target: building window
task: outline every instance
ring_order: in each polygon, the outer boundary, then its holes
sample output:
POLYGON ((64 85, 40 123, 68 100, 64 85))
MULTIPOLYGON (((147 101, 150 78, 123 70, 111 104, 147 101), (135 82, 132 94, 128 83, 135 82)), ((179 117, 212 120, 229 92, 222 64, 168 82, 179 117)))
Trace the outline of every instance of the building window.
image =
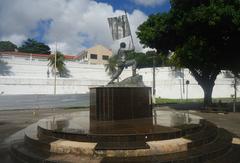
POLYGON ((90 57, 92 59, 97 59, 97 54, 91 54, 90 57))
POLYGON ((104 60, 108 60, 109 58, 109 56, 103 55, 102 58, 104 60))

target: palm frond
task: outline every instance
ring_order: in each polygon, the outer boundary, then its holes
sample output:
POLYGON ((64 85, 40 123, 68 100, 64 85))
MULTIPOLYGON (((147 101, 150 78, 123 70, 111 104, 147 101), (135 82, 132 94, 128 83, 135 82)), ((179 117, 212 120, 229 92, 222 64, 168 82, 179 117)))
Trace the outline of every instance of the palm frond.
MULTIPOLYGON (((66 67, 64 61, 65 63, 65 59, 64 56, 61 52, 57 51, 56 62, 56 66, 58 73, 60 77, 70 77, 70 73, 68 69, 66 67)), ((48 65, 52 67, 52 72, 54 72, 55 59, 55 55, 53 54, 54 55, 50 55, 48 59, 49 61, 48 65)))

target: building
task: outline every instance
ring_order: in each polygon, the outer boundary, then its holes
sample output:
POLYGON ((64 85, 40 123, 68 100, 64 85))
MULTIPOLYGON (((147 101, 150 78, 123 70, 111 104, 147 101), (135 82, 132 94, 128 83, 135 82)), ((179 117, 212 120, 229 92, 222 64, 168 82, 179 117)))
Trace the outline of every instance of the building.
POLYGON ((101 45, 97 45, 91 48, 87 49, 80 53, 79 60, 80 58, 80 62, 91 64, 106 64, 108 59, 112 56, 112 51, 109 49, 101 45))
MULTIPOLYGON (((4 60, 13 59, 20 59, 20 58, 27 61, 31 61, 30 62, 35 60, 42 61, 48 61, 49 55, 50 54, 34 54, 30 53, 16 52, 0 52, 0 59, 6 59, 4 60)), ((70 61, 75 61, 79 60, 79 56, 69 55, 64 55, 65 60, 70 61)))

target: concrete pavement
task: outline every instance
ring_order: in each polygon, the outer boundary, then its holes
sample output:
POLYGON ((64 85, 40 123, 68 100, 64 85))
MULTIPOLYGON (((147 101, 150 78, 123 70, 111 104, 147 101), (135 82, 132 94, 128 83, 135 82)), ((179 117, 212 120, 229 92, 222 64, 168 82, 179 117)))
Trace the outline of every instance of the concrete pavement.
POLYGON ((9 110, 28 109, 32 109, 49 108, 68 107, 84 107, 89 106, 89 94, 70 94, 68 95, 0 95, 0 110, 9 110))

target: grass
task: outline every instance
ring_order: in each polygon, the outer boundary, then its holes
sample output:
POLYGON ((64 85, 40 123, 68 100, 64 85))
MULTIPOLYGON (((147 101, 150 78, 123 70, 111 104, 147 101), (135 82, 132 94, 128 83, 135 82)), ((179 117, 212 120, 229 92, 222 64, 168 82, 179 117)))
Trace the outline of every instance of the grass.
POLYGON ((199 103, 203 102, 203 99, 187 99, 189 100, 183 99, 172 99, 160 98, 156 98, 156 104, 174 104, 189 103, 199 103))
MULTIPOLYGON (((156 104, 177 104, 192 103, 203 103, 203 99, 202 98, 192 99, 187 99, 189 100, 183 99, 174 99, 160 98, 156 98, 156 104)), ((233 99, 231 98, 213 98, 213 103, 219 103, 220 99, 222 103, 232 103, 233 101, 233 99)), ((240 98, 237 98, 237 102, 239 102, 240 100, 240 98)))
POLYGON ((80 107, 75 106, 71 107, 72 106, 68 107, 63 107, 63 109, 68 110, 81 109, 88 109, 90 107, 86 106, 78 106, 80 107))

